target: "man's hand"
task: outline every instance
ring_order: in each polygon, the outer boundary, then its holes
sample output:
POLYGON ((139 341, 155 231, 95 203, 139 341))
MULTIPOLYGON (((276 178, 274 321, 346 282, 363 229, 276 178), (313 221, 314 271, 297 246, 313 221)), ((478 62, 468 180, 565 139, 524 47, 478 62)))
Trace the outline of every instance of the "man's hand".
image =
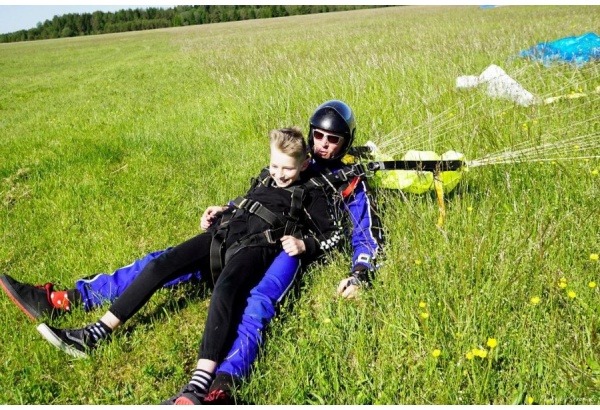
POLYGON ((339 285, 337 289, 337 294, 341 294, 341 296, 347 299, 352 299, 358 297, 360 286, 359 280, 351 276, 342 280, 339 285))
POLYGON ((294 237, 289 235, 281 237, 281 241, 283 249, 289 256, 295 256, 304 253, 306 250, 306 248, 303 240, 294 237))
POLYGON ((227 206, 209 206, 204 212, 201 218, 201 222, 200 227, 204 230, 208 229, 212 224, 215 218, 217 213, 222 212, 227 209, 227 206))
POLYGON ((350 277, 343 279, 338 286, 337 293, 342 295, 345 299, 350 299, 358 297, 360 287, 368 286, 370 282, 370 272, 368 267, 364 265, 359 263, 354 268, 352 272, 350 277))

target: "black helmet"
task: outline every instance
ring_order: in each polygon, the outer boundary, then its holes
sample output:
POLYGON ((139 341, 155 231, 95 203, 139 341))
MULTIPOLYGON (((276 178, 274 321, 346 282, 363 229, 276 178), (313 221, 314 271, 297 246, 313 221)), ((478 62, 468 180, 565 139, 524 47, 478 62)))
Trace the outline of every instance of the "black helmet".
POLYGON ((342 101, 336 100, 330 100, 320 105, 314 112, 310 119, 310 123, 308 139, 311 154, 314 147, 313 130, 317 128, 344 136, 344 142, 342 148, 338 154, 328 161, 340 159, 347 153, 353 142, 356 128, 354 116, 350 107, 342 101))

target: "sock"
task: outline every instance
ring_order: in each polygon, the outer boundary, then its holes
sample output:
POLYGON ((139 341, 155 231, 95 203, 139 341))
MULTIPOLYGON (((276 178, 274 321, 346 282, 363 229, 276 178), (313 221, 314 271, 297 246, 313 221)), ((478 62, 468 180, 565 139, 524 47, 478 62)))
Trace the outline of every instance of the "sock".
POLYGON ((113 330, 105 324, 100 320, 94 324, 90 325, 86 327, 86 334, 89 336, 90 340, 94 345, 100 341, 109 338, 113 330))
POLYGON ((50 295, 50 302, 54 308, 65 310, 67 311, 70 310, 70 302, 69 297, 67 291, 53 291, 50 295))
POLYGON ((215 376, 214 373, 210 373, 204 370, 200 369, 196 369, 193 374, 192 378, 189 385, 193 386, 196 391, 197 395, 201 398, 205 398, 209 388, 215 376))

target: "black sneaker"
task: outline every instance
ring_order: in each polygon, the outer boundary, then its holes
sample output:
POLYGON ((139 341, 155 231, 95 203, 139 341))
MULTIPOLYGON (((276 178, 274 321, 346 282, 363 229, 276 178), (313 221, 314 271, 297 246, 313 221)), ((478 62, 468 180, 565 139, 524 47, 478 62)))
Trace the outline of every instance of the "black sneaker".
POLYGON ((159 404, 163 405, 201 405, 204 395, 199 393, 191 384, 186 384, 181 390, 181 391, 174 396, 159 404))
POLYGON ((17 306, 33 320, 36 320, 46 316, 56 316, 57 314, 66 313, 68 310, 59 309, 55 308, 51 302, 50 296, 53 291, 54 284, 50 283, 43 285, 31 285, 19 282, 8 275, 0 275, 0 285, 17 306))
POLYGON ((75 357, 84 358, 88 356, 87 354, 94 350, 103 339, 96 341, 92 336, 89 329, 92 325, 79 329, 60 329, 52 327, 42 323, 36 328, 39 332, 46 340, 66 353, 75 357))

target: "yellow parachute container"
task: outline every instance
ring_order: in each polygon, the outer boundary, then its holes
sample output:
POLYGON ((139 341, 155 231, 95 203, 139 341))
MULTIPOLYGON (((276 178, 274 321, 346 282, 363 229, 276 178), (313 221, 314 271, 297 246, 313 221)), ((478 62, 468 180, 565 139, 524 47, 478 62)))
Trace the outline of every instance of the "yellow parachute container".
MULTIPOLYGON (((415 161, 462 161, 464 165, 459 170, 443 171, 436 174, 430 171, 402 170, 384 170, 375 172, 370 178, 372 185, 379 188, 396 189, 416 194, 422 194, 429 191, 435 191, 438 203, 439 213, 439 218, 437 224, 438 228, 442 227, 445 217, 444 192, 451 192, 461 180, 463 172, 468 170, 467 166, 467 162, 464 154, 454 151, 448 151, 440 155, 432 151, 423 151, 411 150, 398 160, 415 161)), ((371 148, 372 161, 393 161, 397 159, 389 155, 382 154, 370 140, 366 145, 371 148)), ((344 162, 354 162, 355 158, 347 157, 344 162)))
MULTIPOLYGON (((397 189, 416 194, 422 194, 429 191, 435 190, 434 181, 434 173, 429 171, 403 170, 384 170, 376 173, 371 179, 373 186, 382 188, 393 189, 397 189)), ((399 160, 419 161, 460 160, 465 161, 465 166, 458 170, 441 172, 436 176, 442 185, 444 192, 450 192, 455 188, 462 178, 462 174, 467 168, 464 154, 454 151, 448 151, 441 155, 441 156, 432 151, 424 151, 410 150, 399 160)), ((375 153, 374 160, 379 161, 387 161, 396 160, 393 157, 379 153, 375 153)))

